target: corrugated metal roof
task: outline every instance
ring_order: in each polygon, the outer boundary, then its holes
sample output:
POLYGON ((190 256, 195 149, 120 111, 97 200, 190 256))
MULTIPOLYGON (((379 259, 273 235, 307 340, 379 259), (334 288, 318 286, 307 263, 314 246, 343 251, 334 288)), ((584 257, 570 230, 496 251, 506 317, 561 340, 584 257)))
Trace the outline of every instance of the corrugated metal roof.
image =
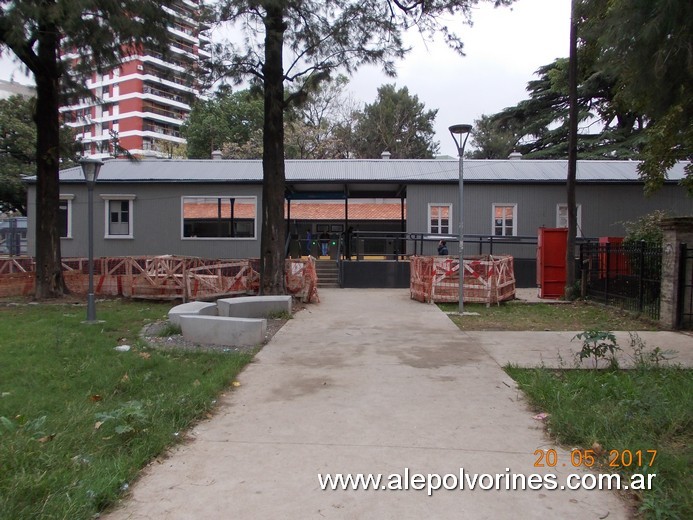
MULTIPOLYGON (((286 160, 286 178, 288 182, 323 182, 436 183, 458 182, 458 161, 443 159, 419 160, 374 160, 286 160)), ((98 182, 242 182, 257 183, 262 181, 262 162, 258 160, 144 160, 136 163, 124 160, 109 160, 103 165, 98 182)), ((563 182, 567 176, 567 161, 561 160, 464 160, 464 182, 563 182)), ((583 182, 633 182, 639 180, 636 161, 578 161, 577 178, 583 182)), ((60 177, 62 182, 84 182, 80 167, 62 170, 60 177)), ((687 163, 677 163, 669 172, 669 179, 676 182, 684 177, 684 168, 687 163)))

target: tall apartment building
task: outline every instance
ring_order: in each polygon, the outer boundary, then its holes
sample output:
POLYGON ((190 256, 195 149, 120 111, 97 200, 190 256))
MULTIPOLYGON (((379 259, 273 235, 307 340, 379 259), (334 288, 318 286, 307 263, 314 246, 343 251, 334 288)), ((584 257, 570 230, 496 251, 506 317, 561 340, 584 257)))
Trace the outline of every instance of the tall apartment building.
MULTIPOLYGON (((174 145, 186 143, 180 134, 180 127, 190 112, 192 103, 200 94, 198 80, 200 58, 210 56, 206 49, 210 42, 204 31, 209 28, 199 21, 200 7, 203 0, 176 0, 171 9, 163 8, 173 16, 174 22, 169 28, 170 40, 169 53, 165 56, 150 50, 125 58, 120 66, 103 75, 95 73, 85 79, 87 88, 93 93, 94 98, 81 99, 77 104, 61 108, 63 122, 76 130, 77 140, 81 141, 84 155, 104 157, 109 155, 109 148, 112 143, 112 132, 117 134, 120 146, 134 155, 157 157, 167 157, 174 145)), ((79 54, 67 55, 65 59, 79 59, 79 54)))

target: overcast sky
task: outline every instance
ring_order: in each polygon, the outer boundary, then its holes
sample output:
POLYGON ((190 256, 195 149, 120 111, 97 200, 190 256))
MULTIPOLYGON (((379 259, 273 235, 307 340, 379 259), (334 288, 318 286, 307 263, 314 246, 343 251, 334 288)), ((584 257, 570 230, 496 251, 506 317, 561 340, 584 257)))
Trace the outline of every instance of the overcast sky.
POLYGON ((476 9, 473 15, 474 27, 461 26, 458 31, 464 43, 465 57, 460 56, 451 50, 441 41, 424 45, 419 35, 410 35, 409 43, 415 48, 398 67, 398 76, 394 79, 387 78, 375 68, 363 69, 351 80, 351 90, 360 101, 372 102, 377 94, 377 89, 381 84, 394 82, 398 87, 407 86, 411 94, 416 94, 428 109, 438 109, 435 128, 441 154, 457 156, 455 145, 447 129, 451 124, 466 123, 471 124, 483 114, 492 114, 527 98, 526 84, 534 78, 533 73, 542 65, 552 62, 555 58, 568 56, 569 46, 570 0, 518 0, 512 8, 494 8, 488 4, 476 9))
MULTIPOLYGON (((438 109, 435 128, 436 138, 440 143, 440 153, 456 157, 456 149, 447 129, 451 124, 472 123, 483 114, 492 114, 527 98, 525 87, 539 66, 549 63, 558 57, 567 57, 570 15, 570 0, 519 0, 510 8, 493 8, 487 4, 474 10, 472 28, 460 24, 457 30, 463 41, 466 56, 462 57, 446 47, 442 41, 424 42, 418 34, 409 34, 407 42, 414 49, 398 66, 397 78, 386 78, 376 66, 362 69, 351 79, 349 90, 358 102, 371 102, 375 100, 378 87, 384 83, 394 83, 399 87, 407 86, 411 94, 416 94, 428 109, 438 109)), ((0 59, 0 79, 9 80, 14 70, 14 80, 23 83, 33 83, 32 79, 25 77, 6 56, 0 59)), ((459 22, 451 18, 448 25, 456 26, 459 22)))

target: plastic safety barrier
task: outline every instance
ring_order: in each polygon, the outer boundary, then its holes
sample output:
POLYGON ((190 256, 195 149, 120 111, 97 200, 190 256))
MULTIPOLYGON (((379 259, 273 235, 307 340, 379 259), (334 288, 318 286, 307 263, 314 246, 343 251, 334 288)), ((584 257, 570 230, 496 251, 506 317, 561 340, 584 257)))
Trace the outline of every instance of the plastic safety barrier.
MULTIPOLYGON (((515 281, 512 256, 505 255, 501 256, 486 255, 464 258, 464 303, 488 303, 489 304, 514 299, 515 295, 515 281)), ((459 302, 459 259, 451 256, 416 256, 411 258, 410 294, 412 299, 428 303, 459 302)))

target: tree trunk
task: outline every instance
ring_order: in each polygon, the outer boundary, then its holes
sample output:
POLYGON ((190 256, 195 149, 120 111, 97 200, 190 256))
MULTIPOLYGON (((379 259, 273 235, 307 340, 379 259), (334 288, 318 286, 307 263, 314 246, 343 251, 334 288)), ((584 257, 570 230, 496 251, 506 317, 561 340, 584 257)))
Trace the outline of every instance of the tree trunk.
POLYGON ((572 0, 571 11, 569 68, 569 122, 567 194, 568 229, 566 255, 566 283, 564 293, 566 299, 572 299, 575 295, 575 254, 577 210, 576 205, 576 185, 577 151, 578 106, 577 101, 577 23, 576 0, 572 0))
POLYGON ((283 37, 285 29, 283 1, 265 1, 266 16, 263 21, 266 29, 265 44, 265 62, 263 67, 264 85, 263 165, 262 230, 261 234, 260 285, 261 295, 285 294, 284 267, 284 245, 285 239, 284 212, 285 190, 284 137, 283 37))
POLYGON ((58 222, 59 210, 59 92, 60 92, 58 63, 59 41, 57 28, 50 23, 39 30, 38 51, 38 69, 34 71, 37 95, 35 119, 37 127, 37 138, 36 161, 37 165, 36 204, 36 245, 35 298, 40 299, 60 297, 67 291, 62 274, 61 260, 60 235, 58 222))

